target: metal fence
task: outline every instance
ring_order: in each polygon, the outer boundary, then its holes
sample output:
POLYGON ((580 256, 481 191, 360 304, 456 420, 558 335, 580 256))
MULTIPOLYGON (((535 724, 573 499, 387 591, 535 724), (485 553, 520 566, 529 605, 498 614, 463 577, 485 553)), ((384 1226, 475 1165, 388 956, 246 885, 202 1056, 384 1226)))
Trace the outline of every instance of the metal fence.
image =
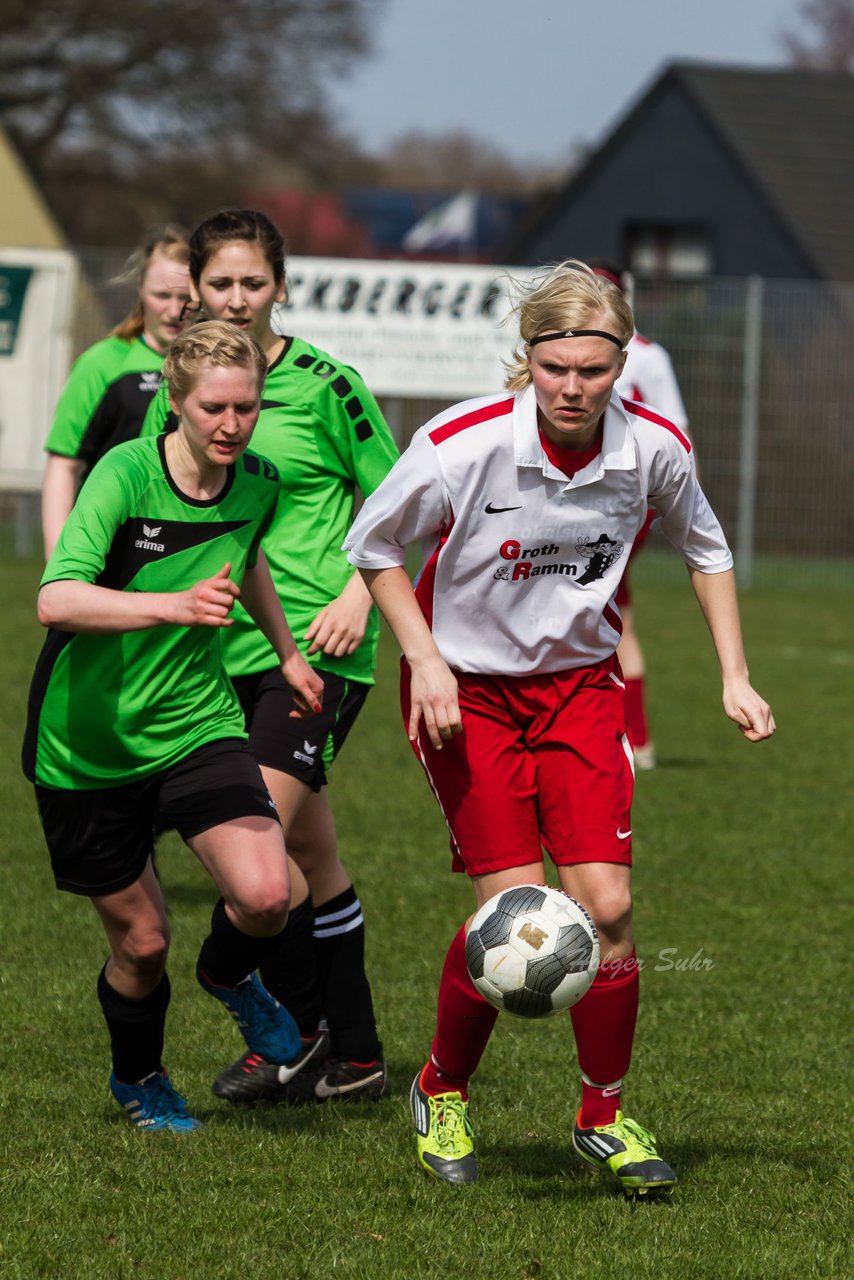
MULTIPOLYGON (((703 486, 731 541, 741 584, 854 587, 854 285, 750 279, 658 284, 638 282, 634 304, 638 329, 670 351, 688 410, 703 486)), ((447 402, 414 400, 390 402, 386 407, 399 440, 406 442, 416 428, 447 402)), ((673 572, 674 557, 666 557, 664 539, 651 539, 649 560, 661 575, 673 572)))
MULTIPOLYGON (((704 487, 733 545, 742 586, 755 582, 810 587, 854 585, 854 285, 750 278, 659 284, 637 282, 635 307, 639 331, 662 343, 670 351, 688 411, 704 487)), ((75 347, 81 351, 126 313, 133 296, 132 287, 114 283, 122 268, 122 256, 84 251, 79 256, 87 285, 75 327, 75 347)), ((398 442, 404 447, 418 426, 449 403, 445 400, 385 399, 382 404, 398 442)), ((1 523, 17 520, 17 548, 26 550, 32 539, 20 530, 35 518, 31 502, 23 519, 11 495, 6 495, 1 523)), ((648 564, 671 574, 676 557, 657 554, 654 543, 648 564)))

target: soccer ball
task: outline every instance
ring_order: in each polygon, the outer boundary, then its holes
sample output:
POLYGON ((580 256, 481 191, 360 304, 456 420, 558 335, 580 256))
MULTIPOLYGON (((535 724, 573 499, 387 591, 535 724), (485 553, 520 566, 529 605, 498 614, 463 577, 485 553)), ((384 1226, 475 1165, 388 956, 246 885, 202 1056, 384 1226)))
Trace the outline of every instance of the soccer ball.
POLYGON ((475 914, 466 941, 466 959, 471 981, 488 1002, 501 1010, 524 1018, 544 1018, 571 1007, 588 991, 599 965, 599 945, 596 927, 585 909, 573 898, 551 887, 531 884, 504 890, 485 903, 475 914))

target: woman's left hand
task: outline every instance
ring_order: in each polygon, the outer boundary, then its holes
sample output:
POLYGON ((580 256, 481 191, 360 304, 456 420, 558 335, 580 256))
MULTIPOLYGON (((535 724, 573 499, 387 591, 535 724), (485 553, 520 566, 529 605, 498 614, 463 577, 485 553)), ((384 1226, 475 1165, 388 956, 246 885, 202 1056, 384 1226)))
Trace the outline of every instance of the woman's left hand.
POLYGON ((290 718, 303 718, 321 711, 324 685, 321 677, 306 661, 299 652, 295 650, 281 665, 282 673, 291 690, 296 706, 289 714, 290 718))
POLYGON ((371 598, 357 573, 355 587, 351 582, 345 590, 318 613, 303 637, 310 642, 309 655, 321 652, 329 656, 340 658, 355 653, 364 638, 371 606, 371 598))

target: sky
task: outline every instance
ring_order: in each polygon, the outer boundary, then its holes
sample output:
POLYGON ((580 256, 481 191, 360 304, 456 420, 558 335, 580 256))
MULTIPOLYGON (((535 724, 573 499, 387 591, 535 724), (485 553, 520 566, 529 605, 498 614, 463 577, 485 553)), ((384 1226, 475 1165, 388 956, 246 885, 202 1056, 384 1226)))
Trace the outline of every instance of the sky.
POLYGON ((367 153, 379 155, 389 142, 410 129, 437 135, 462 128, 517 160, 546 165, 566 164, 578 148, 598 145, 671 60, 686 60, 759 67, 785 64, 779 33, 782 28, 798 28, 798 0, 387 0, 378 9, 374 39, 376 52, 336 87, 333 96, 342 125, 367 153))

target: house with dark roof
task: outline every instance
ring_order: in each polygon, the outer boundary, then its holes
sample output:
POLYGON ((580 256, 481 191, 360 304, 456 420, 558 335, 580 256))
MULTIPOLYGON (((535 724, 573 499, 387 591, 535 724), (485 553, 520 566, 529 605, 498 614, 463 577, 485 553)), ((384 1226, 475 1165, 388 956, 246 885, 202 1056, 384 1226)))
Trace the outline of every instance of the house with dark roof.
POLYGON ((666 69, 568 183, 518 228, 503 250, 504 261, 535 265, 571 257, 616 259, 639 275, 677 278, 758 275, 774 278, 853 281, 854 272, 854 73, 793 69, 753 69, 677 62, 666 69))

